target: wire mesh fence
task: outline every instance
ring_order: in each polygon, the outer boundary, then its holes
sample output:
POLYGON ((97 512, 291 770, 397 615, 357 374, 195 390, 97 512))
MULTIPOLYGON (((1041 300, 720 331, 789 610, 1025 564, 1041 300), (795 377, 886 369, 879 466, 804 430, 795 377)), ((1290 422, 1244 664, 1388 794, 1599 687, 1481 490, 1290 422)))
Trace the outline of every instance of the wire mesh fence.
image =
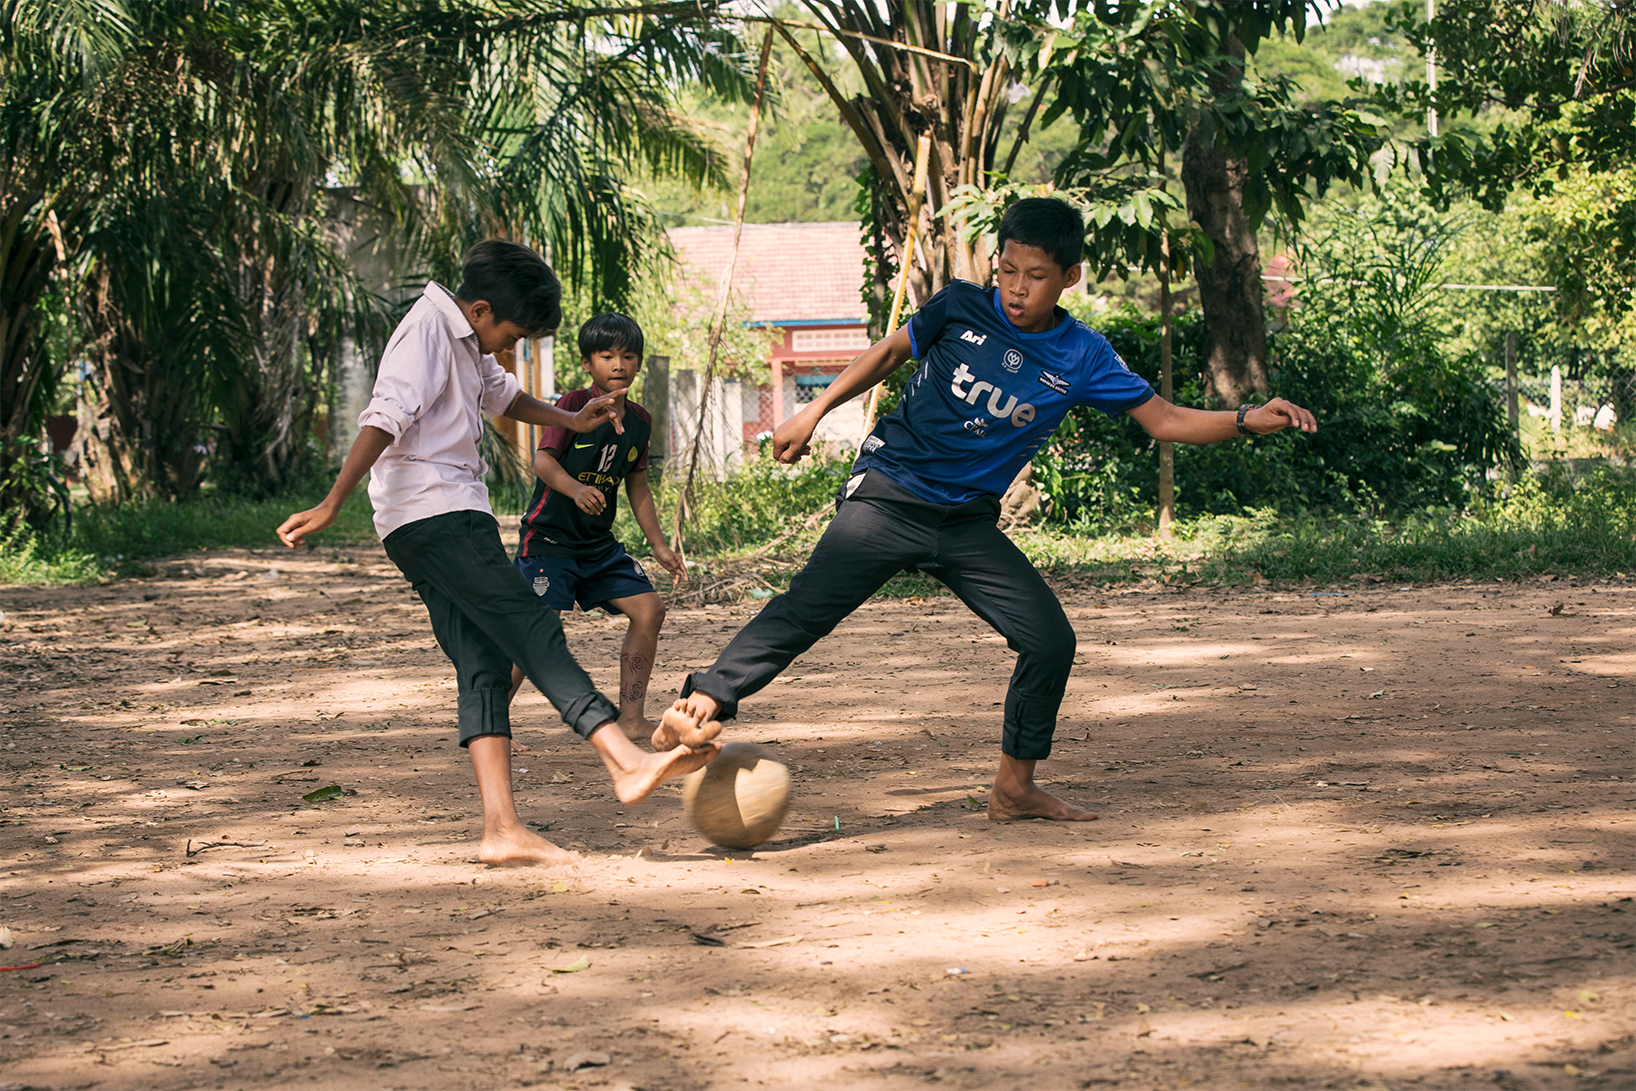
MULTIPOLYGON (((1550 375, 1518 376, 1517 385, 1519 414, 1540 418, 1558 428, 1591 428, 1609 430, 1620 421, 1636 420, 1636 372, 1609 377, 1580 379, 1555 379, 1550 375)), ((1506 388, 1505 380, 1497 380, 1495 384, 1503 396, 1506 388)))

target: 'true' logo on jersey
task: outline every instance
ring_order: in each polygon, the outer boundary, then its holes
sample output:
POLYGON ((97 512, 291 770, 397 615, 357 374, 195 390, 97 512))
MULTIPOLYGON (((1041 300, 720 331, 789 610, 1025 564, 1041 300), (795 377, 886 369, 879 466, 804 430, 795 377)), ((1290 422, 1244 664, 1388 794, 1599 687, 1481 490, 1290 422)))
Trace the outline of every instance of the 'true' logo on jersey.
POLYGON ((960 340, 976 345, 982 345, 986 341, 987 335, 980 335, 970 330, 966 330, 960 335, 960 340))
POLYGON ((976 377, 962 362, 953 373, 950 389, 952 393, 974 407, 984 390, 992 391, 987 402, 988 411, 993 414, 996 420, 1009 416, 1013 427, 1024 427, 1035 419, 1036 407, 1026 403, 1019 405, 1017 397, 1013 395, 1007 396, 1002 389, 985 381, 974 382, 967 390, 963 385, 976 377), (1009 397, 1003 407, 999 401, 1003 397, 1009 397))

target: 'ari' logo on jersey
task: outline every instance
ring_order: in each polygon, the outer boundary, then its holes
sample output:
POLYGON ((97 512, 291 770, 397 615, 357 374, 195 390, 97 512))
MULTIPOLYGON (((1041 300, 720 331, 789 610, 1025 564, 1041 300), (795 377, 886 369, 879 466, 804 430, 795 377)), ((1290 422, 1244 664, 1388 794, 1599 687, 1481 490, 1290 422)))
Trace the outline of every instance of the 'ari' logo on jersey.
POLYGON ((960 340, 979 346, 985 343, 987 335, 980 335, 971 330, 966 330, 960 335, 960 340))
MULTIPOLYGON (((1024 427, 1036 418, 1036 406, 1026 403, 1019 405, 1017 396, 1007 394, 1000 388, 985 381, 974 382, 969 388, 963 388, 963 384, 976 378, 963 362, 955 369, 950 387, 952 393, 971 405, 976 406, 983 391, 992 391, 986 403, 989 411, 997 420, 1008 416, 1013 427, 1024 427), (1001 398, 1007 398, 1005 405, 1001 404, 1001 398)), ((985 430, 990 424, 984 420, 982 426, 985 430)), ((980 435, 985 433, 973 428, 980 435)), ((972 422, 968 422, 967 427, 971 428, 972 422)))

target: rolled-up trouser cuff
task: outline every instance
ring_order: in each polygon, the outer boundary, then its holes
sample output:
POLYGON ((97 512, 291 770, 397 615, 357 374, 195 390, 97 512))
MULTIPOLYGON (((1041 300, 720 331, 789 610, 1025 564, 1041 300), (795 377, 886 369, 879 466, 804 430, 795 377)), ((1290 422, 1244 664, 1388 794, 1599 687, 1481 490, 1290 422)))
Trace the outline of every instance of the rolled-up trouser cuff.
POLYGON ((582 738, 588 738, 600 726, 618 719, 618 709, 600 692, 593 691, 574 699, 561 709, 561 715, 565 723, 582 738))
POLYGON ((498 735, 508 737, 512 735, 509 719, 509 693, 507 689, 481 688, 460 693, 457 702, 459 745, 466 748, 472 738, 484 735, 498 735))
POLYGON ((1043 760, 1050 756, 1058 712, 1062 698, 1060 693, 1053 695, 1035 695, 1025 694, 1013 688, 1007 693, 1001 752, 1017 760, 1043 760))
POLYGON ((738 702, 737 697, 730 686, 722 679, 707 672, 696 672, 685 678, 680 695, 684 698, 696 691, 703 693, 717 701, 720 707, 716 719, 721 720, 730 720, 736 716, 738 702))

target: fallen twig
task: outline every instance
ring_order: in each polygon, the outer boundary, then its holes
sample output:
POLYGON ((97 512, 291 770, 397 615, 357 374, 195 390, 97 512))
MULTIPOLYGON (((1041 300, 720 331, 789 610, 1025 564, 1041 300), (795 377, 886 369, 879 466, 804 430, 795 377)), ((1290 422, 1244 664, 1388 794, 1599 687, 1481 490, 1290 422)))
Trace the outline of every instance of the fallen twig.
POLYGON ((218 847, 262 847, 266 845, 266 841, 256 842, 235 842, 231 841, 203 842, 197 849, 193 848, 190 838, 185 846, 185 855, 190 858, 207 849, 218 847))

